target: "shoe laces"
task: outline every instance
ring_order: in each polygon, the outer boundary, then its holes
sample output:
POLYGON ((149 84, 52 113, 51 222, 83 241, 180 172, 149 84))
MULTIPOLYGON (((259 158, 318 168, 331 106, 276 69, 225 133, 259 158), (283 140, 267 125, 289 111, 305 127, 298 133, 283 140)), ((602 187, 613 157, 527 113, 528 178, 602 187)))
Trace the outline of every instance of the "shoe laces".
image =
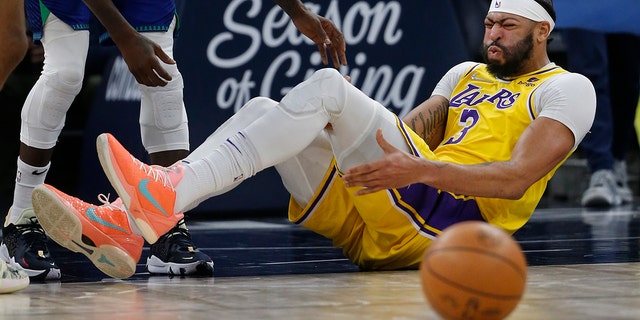
POLYGON ((123 207, 115 204, 116 201, 112 202, 109 201, 110 195, 110 193, 105 194, 107 195, 101 193, 97 196, 98 200, 101 204, 100 207, 108 209, 112 211, 124 211, 123 207))
POLYGON ((180 250, 193 251, 197 250, 192 240, 188 229, 180 226, 184 224, 184 220, 180 220, 177 225, 162 236, 160 238, 157 243, 153 245, 155 250, 159 250, 159 255, 165 256, 171 251, 173 251, 169 249, 173 246, 177 246, 180 250))
POLYGON ((598 186, 605 186, 612 187, 616 185, 615 177, 613 175, 610 171, 604 170, 599 170, 595 172, 594 172, 591 178, 590 185, 591 186, 593 187, 598 186))
MULTIPOLYGON (((77 210, 83 211, 90 207, 94 207, 94 205, 81 200, 81 199, 75 197, 67 196, 66 201, 70 202, 71 206, 77 210)), ((108 209, 112 211, 117 210, 122 210, 121 208, 115 205, 109 201, 110 194, 105 195, 100 193, 97 197, 100 203, 99 207, 108 209)))
POLYGON ((24 224, 15 225, 17 232, 25 242, 28 245, 33 249, 45 252, 48 252, 46 245, 47 238, 44 230, 38 222, 36 217, 30 217, 28 223, 24 224))
POLYGON ((173 191, 175 189, 171 180, 168 173, 168 171, 171 169, 156 165, 148 165, 135 158, 134 156, 131 156, 133 162, 138 164, 139 168, 144 171, 146 175, 154 179, 154 181, 159 182, 165 187, 169 187, 173 191))

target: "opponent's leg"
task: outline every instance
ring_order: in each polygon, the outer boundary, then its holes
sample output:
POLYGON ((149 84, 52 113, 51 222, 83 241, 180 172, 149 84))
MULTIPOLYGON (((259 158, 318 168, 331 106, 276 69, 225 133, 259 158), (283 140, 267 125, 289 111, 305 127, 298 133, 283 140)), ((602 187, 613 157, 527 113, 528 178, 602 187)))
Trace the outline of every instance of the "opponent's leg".
MULTIPOLYGON (((183 90, 184 86, 183 79, 176 64, 169 65, 159 61, 164 69, 168 71, 173 79, 164 86, 151 87, 143 85, 139 85, 141 93, 141 104, 139 120, 142 142, 146 150, 150 155, 151 164, 168 166, 187 156, 189 148, 189 136, 187 116, 183 100, 183 90)), ((159 45, 167 55, 173 58, 173 31, 175 27, 175 18, 167 32, 145 32, 140 34, 159 45)))
POLYGON ((27 97, 22 110, 22 122, 20 136, 21 144, 18 162, 18 172, 13 207, 9 221, 15 221, 22 210, 31 207, 31 192, 34 186, 44 182, 53 150, 65 121, 66 113, 82 86, 85 62, 88 48, 89 36, 88 31, 75 31, 51 13, 44 26, 45 34, 41 40, 45 51, 44 67, 41 75, 27 97))
POLYGON ((20 263, 32 278, 56 279, 60 277, 59 269, 50 257, 46 243, 46 238, 31 208, 31 195, 34 187, 44 182, 53 150, 64 123, 66 113, 81 88, 89 39, 88 31, 75 31, 51 13, 44 26, 45 32, 42 41, 45 52, 44 68, 40 77, 28 95, 22 110, 21 141, 13 203, 6 220, 2 247, 0 253, 4 254, 6 259, 11 259, 20 263))
MULTIPOLYGON (((164 69, 170 73, 172 79, 163 87, 152 87, 139 85, 141 92, 140 126, 142 142, 149 155, 152 164, 164 166, 170 166, 188 155, 189 145, 189 134, 187 120, 187 115, 183 101, 183 79, 176 64, 166 64, 159 60, 164 69)), ((147 268, 151 274, 211 275, 213 271, 213 260, 198 249, 192 240, 184 220, 180 220, 173 228, 159 238, 150 248, 150 255, 147 261, 147 268)), ((159 45, 166 54, 173 58, 173 35, 176 21, 175 17, 167 32, 143 32, 142 35, 159 45)))

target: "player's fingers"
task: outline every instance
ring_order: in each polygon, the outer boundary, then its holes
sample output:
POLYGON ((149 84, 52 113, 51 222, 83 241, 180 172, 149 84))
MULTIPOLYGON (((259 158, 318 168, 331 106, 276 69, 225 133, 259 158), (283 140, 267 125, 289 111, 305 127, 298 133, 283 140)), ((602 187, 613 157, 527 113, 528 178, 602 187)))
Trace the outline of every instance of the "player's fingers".
POLYGON ((340 66, 340 62, 339 58, 338 53, 334 46, 328 46, 328 49, 331 55, 331 57, 333 64, 335 68, 339 68, 340 66))
POLYGON ((346 66, 348 65, 347 62, 345 50, 339 50, 339 58, 342 65, 346 66))
POLYGON ((379 145, 383 151, 387 154, 392 153, 397 151, 398 149, 387 141, 384 137, 381 128, 379 128, 376 133, 376 140, 379 145))
POLYGON ((162 61, 167 64, 175 64, 176 62, 163 51, 158 45, 154 46, 154 52, 157 57, 162 61))
POLYGON ((162 67, 162 66, 157 60, 153 63, 152 67, 151 72, 155 82, 159 85, 164 86, 167 82, 172 80, 172 78, 168 71, 162 67))
POLYGON ((133 70, 129 69, 136 80, 137 83, 148 86, 154 86, 153 81, 153 80, 149 78, 147 74, 145 73, 146 72, 133 70))
POLYGON ((326 49, 324 44, 317 44, 318 52, 320 53, 322 62, 325 65, 329 64, 328 63, 328 58, 326 53, 326 49))
POLYGON ((331 39, 331 45, 329 48, 334 64, 337 69, 341 65, 347 65, 345 43, 342 35, 343 34, 339 33, 331 39))

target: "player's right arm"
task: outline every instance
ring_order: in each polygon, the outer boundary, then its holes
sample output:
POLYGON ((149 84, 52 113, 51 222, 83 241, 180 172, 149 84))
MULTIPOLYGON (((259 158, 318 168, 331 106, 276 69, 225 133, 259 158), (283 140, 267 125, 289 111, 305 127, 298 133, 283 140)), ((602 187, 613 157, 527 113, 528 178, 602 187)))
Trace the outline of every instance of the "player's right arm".
POLYGON ((448 97, 450 97, 459 80, 470 68, 474 67, 478 63, 468 62, 463 62, 451 68, 436 85, 431 97, 426 100, 410 111, 402 120, 406 124, 428 144, 431 150, 437 148, 444 138, 444 133, 447 119, 449 102, 448 97))
POLYGON ((443 140, 448 111, 449 102, 447 98, 438 95, 434 95, 410 111, 402 120, 406 124, 428 144, 431 150, 434 150, 443 140))
POLYGON ((355 195, 363 195, 386 189, 404 187, 417 182, 460 195, 517 200, 523 196, 528 188, 560 164, 576 148, 591 126, 595 114, 596 102, 595 88, 585 76, 569 73, 555 77, 553 85, 540 92, 541 112, 520 135, 511 153, 511 157, 506 160, 472 164, 460 164, 433 160, 417 157, 394 147, 384 139, 380 129, 377 133, 376 138, 385 155, 382 159, 351 168, 343 176, 346 187, 364 187, 357 191, 355 195))
POLYGON ((111 0, 83 0, 90 9, 107 30, 110 36, 119 49, 129 69, 139 84, 140 83, 149 86, 163 86, 172 79, 168 72, 162 68, 158 59, 168 64, 176 63, 156 44, 141 35, 129 24, 116 7, 111 0))

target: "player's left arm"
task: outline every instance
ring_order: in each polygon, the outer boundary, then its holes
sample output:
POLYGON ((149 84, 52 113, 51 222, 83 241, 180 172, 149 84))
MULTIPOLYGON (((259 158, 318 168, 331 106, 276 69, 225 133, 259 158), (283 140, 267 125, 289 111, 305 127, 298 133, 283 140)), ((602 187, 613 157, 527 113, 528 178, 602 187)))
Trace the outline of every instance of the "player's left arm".
POLYGON ((544 117, 540 117, 531 123, 521 136, 513 151, 511 160, 469 165, 456 164, 419 158, 395 148, 384 139, 380 130, 378 134, 378 143, 386 154, 382 159, 347 170, 343 178, 348 187, 365 187, 357 192, 358 196, 392 188, 399 188, 415 183, 423 183, 436 188, 462 195, 511 199, 519 199, 529 187, 555 167, 567 156, 574 146, 574 136, 571 130, 558 121, 544 117))
POLYGON ((331 20, 312 12, 299 0, 274 0, 289 16, 297 29, 312 40, 316 44, 322 60, 323 64, 328 65, 327 51, 329 52, 335 68, 339 68, 341 64, 347 66, 346 53, 346 44, 342 33, 334 24, 331 20))
POLYGON ((167 64, 175 64, 175 61, 164 52, 160 46, 143 36, 132 27, 125 19, 111 0, 82 0, 84 2, 108 31, 111 38, 119 49, 130 71, 133 75, 138 83, 148 86, 165 86, 171 79, 171 75, 164 69, 160 63, 161 61, 167 64))

